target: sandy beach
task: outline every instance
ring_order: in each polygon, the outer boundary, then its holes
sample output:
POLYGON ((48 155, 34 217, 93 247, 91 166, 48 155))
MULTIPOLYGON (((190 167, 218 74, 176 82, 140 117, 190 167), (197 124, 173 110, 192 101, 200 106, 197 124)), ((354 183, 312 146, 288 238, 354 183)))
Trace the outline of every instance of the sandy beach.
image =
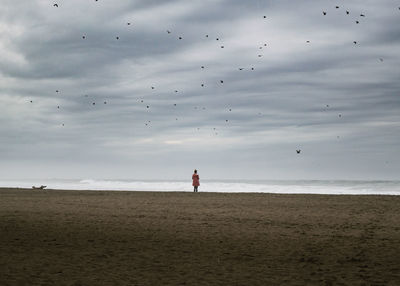
POLYGON ((400 285, 400 196, 345 196, 205 193, 82 191, 50 190, 0 189, 0 285, 253 285, 400 285))

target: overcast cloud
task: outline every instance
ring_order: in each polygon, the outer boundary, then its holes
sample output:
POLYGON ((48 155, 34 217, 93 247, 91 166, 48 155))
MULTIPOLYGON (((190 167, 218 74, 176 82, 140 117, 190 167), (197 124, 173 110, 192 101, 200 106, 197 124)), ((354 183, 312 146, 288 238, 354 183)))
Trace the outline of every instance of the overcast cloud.
POLYGON ((28 178, 179 179, 189 178, 193 169, 197 167, 203 179, 400 179, 400 2, 391 0, 336 1, 210 0, 182 1, 62 0, 0 0, 0 179, 28 178))

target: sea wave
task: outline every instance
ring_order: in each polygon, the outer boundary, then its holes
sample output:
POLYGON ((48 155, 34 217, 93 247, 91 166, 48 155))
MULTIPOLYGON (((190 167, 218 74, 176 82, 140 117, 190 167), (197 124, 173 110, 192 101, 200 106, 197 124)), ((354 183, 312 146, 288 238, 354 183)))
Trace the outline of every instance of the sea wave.
MULTIPOLYGON (((400 195, 400 181, 303 181, 218 181, 217 180, 211 181, 203 180, 199 189, 200 192, 244 193, 270 193, 293 194, 325 194, 348 195, 400 195)), ((192 192, 191 181, 157 181, 135 180, 98 180, 92 179, 74 180, 70 180, 48 179, 50 180, 26 180, 0 181, 0 187, 9 187, 30 188, 35 185, 36 186, 45 185, 50 189, 81 190, 104 190, 127 191, 155 191, 178 192, 192 192)))

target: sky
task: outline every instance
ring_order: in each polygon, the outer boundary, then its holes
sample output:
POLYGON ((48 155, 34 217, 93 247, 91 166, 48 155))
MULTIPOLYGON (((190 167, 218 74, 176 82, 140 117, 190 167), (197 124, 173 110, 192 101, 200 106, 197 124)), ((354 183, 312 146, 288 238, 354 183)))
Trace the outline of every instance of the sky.
POLYGON ((400 180, 400 2, 392 0, 302 0, 296 1, 282 0, 163 0, 130 1, 116 0, 0 0, 0 179, 61 178, 190 180, 193 169, 197 168, 202 179, 295 179, 400 180))

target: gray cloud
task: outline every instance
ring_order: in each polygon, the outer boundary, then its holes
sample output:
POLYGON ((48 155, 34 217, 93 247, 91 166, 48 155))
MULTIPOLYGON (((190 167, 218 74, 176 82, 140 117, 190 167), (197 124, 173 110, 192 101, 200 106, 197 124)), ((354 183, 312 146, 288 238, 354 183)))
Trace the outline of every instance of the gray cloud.
POLYGON ((273 1, 145 1, 82 2, 77 1, 58 1, 59 7, 43 1, 4 2, 0 10, 0 109, 0 149, 3 177, 25 177, 172 178, 183 178, 195 167, 202 169, 203 177, 213 178, 288 179, 330 178, 397 179, 400 168, 397 143, 400 138, 400 74, 399 65, 400 31, 397 26, 400 13, 391 1, 354 1, 343 4, 338 10, 330 1, 311 2, 273 1), (299 157, 295 153, 296 148, 304 150, 299 157))

